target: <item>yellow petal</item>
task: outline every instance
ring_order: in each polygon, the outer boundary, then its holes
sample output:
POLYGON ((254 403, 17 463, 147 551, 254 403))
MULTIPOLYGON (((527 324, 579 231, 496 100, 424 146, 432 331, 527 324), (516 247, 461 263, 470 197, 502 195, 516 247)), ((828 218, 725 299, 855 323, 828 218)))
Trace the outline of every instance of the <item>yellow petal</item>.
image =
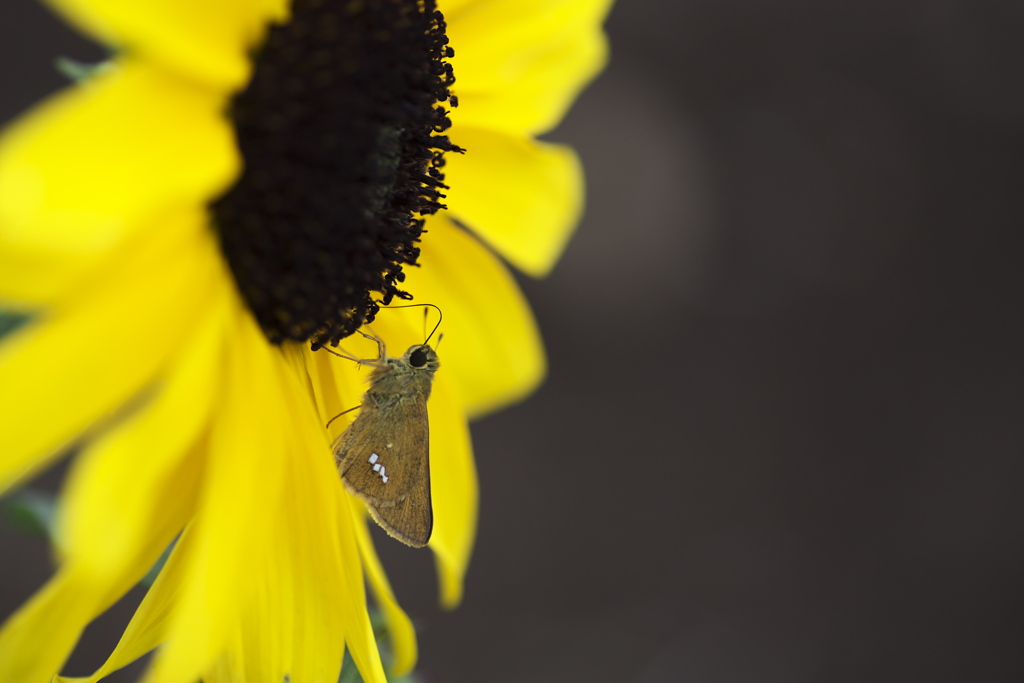
POLYGON ((150 232, 170 213, 200 206, 223 190, 236 175, 241 165, 231 129, 222 113, 224 96, 195 86, 138 61, 128 60, 81 87, 68 89, 31 112, 5 132, 0 147, 0 265, 15 265, 15 272, 0 271, 0 296, 27 297, 33 301, 46 301, 95 266, 94 262, 140 231, 150 232), (38 269, 27 285, 17 280, 38 269))
POLYGON ((47 681, 57 672, 72 650, 84 627, 100 610, 98 605, 100 597, 95 592, 95 587, 82 572, 64 569, 57 574, 6 622, 0 635, 0 675, 4 681, 47 681))
POLYGON ((606 40, 600 27, 611 0, 494 0, 469 4, 448 14, 448 34, 456 54, 452 60, 456 81, 453 91, 459 98, 459 106, 452 116, 457 125, 493 128, 520 134, 537 134, 548 131, 560 121, 582 87, 602 69, 607 59, 606 40))
POLYGON ((607 60, 607 44, 603 33, 592 31, 569 36, 548 46, 545 52, 532 54, 530 62, 522 67, 524 71, 502 89, 471 90, 465 79, 458 80, 452 90, 458 97, 459 105, 450 115, 457 124, 471 127, 490 128, 521 135, 540 135, 556 127, 564 117, 584 85, 602 70, 607 60))
POLYGON ((256 8, 263 20, 272 23, 283 23, 289 19, 291 15, 291 0, 255 0, 258 6, 256 8))
MULTIPOLYGON (((337 681, 344 650, 346 629, 344 603, 364 600, 362 586, 357 596, 346 595, 341 577, 344 569, 337 538, 337 507, 341 492, 323 432, 307 410, 311 407, 308 393, 291 378, 282 376, 282 385, 293 387, 280 404, 280 420, 289 427, 289 465, 284 472, 284 488, 273 529, 262 530, 275 540, 275 548, 264 563, 248 568, 259 578, 256 599, 245 605, 238 621, 238 636, 228 640, 228 650, 202 679, 214 683, 219 680, 279 683, 288 675, 292 680, 337 681)), ((355 573, 361 577, 356 557, 355 573)))
POLYGON ((435 554, 438 570, 442 605, 449 608, 456 607, 462 598, 463 582, 475 538, 478 506, 478 482, 466 415, 450 382, 439 375, 430 400, 430 456, 434 527, 429 544, 435 554))
POLYGON ((578 158, 569 148, 487 130, 454 127, 451 134, 454 141, 467 150, 465 154, 448 154, 445 168, 446 182, 449 186, 446 203, 454 217, 471 228, 514 265, 533 276, 544 276, 558 259, 581 215, 583 202, 583 174, 578 158))
POLYGON ((342 645, 347 642, 366 681, 385 683, 366 611, 365 592, 352 523, 340 517, 342 491, 326 440, 304 383, 300 384, 291 362, 267 343, 247 312, 240 311, 237 336, 226 361, 225 373, 232 378, 211 441, 211 457, 204 481, 206 488, 194 528, 195 542, 173 617, 167 627, 167 642, 155 659, 150 681, 157 682, 190 680, 199 674, 218 680, 230 675, 238 679, 279 683, 284 670, 297 680, 330 680, 341 661, 342 645), (264 639, 272 633, 283 637, 273 643, 264 639))
MULTIPOLYGON (((364 680, 375 683, 385 683, 384 673, 368 616, 361 561, 356 539, 356 524, 346 505, 347 495, 343 490, 322 428, 311 421, 309 413, 299 410, 309 404, 307 393, 305 403, 292 400, 288 404, 296 430, 298 458, 307 469, 291 468, 292 492, 289 501, 302 495, 308 504, 304 507, 289 502, 295 512, 301 515, 296 518, 293 537, 305 545, 296 548, 292 560, 304 573, 300 578, 308 616, 321 615, 325 605, 344 625, 344 643, 350 650, 364 680)), ((316 657, 331 663, 335 677, 342 653, 342 640, 323 628, 315 634, 323 638, 319 642, 307 634, 314 632, 311 624, 296 630, 301 644, 297 647, 296 664, 303 661, 305 666, 316 657), (328 643, 332 641, 336 651, 328 643)), ((318 680, 312 673, 295 668, 292 680, 318 680)))
POLYGON ((387 624, 387 628, 391 639, 394 659, 392 663, 390 673, 397 677, 403 676, 412 671, 417 661, 418 651, 415 629, 410 619, 398 604, 383 567, 377 555, 367 527, 364 504, 356 498, 348 496, 355 518, 363 517, 363 522, 355 525, 361 555, 366 571, 367 577, 379 607, 387 624))
MULTIPOLYGON (((428 219, 427 232, 423 242, 419 268, 409 269, 406 285, 418 302, 433 303, 441 307, 445 317, 440 331, 446 335, 439 351, 442 367, 437 376, 443 375, 454 383, 468 413, 476 417, 520 399, 536 388, 545 374, 545 358, 539 332, 527 302, 508 269, 485 247, 465 231, 455 226, 441 214, 428 219)), ((395 313, 382 312, 378 318, 395 313)))
POLYGON ((453 17, 457 17, 458 13, 468 6, 470 7, 480 0, 438 0, 437 5, 444 15, 447 21, 451 21, 453 17))
POLYGON ((194 544, 167 634, 168 641, 154 660, 153 681, 191 681, 204 672, 226 648, 245 605, 256 597, 259 576, 253 569, 269 561, 276 548, 265 542, 278 527, 276 516, 280 509, 283 478, 289 464, 282 418, 277 409, 283 391, 274 364, 280 362, 240 301, 235 300, 233 317, 226 324, 237 333, 221 360, 225 377, 229 379, 223 390, 222 403, 210 435, 209 457, 193 529, 194 544))
POLYGON ((17 251, 0 245, 0 307, 12 311, 23 312, 30 315, 36 310, 53 304, 79 284, 88 280, 91 275, 104 271, 117 260, 118 250, 112 250, 86 257, 80 257, 74 254, 54 251, 34 250, 17 251))
POLYGON ((180 593, 187 569, 187 562, 194 550, 195 545, 190 526, 183 532, 160 574, 144 598, 114 650, 103 665, 89 677, 60 677, 54 680, 58 683, 94 683, 110 673, 126 666, 158 646, 165 637, 166 627, 180 593))
POLYGON ((210 388, 213 367, 210 348, 221 349, 221 309, 212 305, 209 311, 197 311, 207 318, 195 339, 186 346, 180 365, 172 370, 167 385, 154 400, 83 451, 76 460, 63 496, 58 528, 58 545, 66 561, 56 576, 14 616, 0 634, 0 680, 44 680, 58 671, 86 625, 137 583, 186 523, 194 499, 200 463, 182 457, 195 441, 208 413, 209 405, 202 400, 210 388), (23 677, 15 673, 20 670, 32 673, 23 677), (161 492, 174 491, 172 496, 161 496, 161 492))
MULTIPOLYGON (((149 526, 150 536, 107 574, 97 574, 94 567, 85 563, 70 561, 5 624, 0 636, 0 680, 47 680, 59 671, 87 624, 137 584, 185 523, 191 510, 199 462, 194 451, 178 469, 161 482, 175 496, 154 498, 152 507, 145 519, 149 526)), ((130 659, 112 668, 119 668, 129 663, 130 659)), ((151 645, 135 655, 140 657, 151 645)))
POLYGON ((195 449, 186 458, 179 452, 168 452, 141 428, 166 415, 183 383, 172 381, 172 385, 153 406, 80 454, 61 508, 64 527, 72 526, 63 536, 85 536, 93 545, 71 544, 71 551, 64 549, 68 559, 48 584, 11 618, 0 633, 0 680, 45 680, 57 673, 87 624, 137 584, 185 524, 193 506, 201 462, 195 449), (103 532, 119 538, 121 547, 112 548, 103 532), (109 483, 125 479, 123 486, 109 483), (111 476, 108 480, 99 475, 103 472, 111 476), (134 533, 123 533, 126 526, 134 533))
POLYGON ((365 598, 365 587, 356 529, 361 522, 353 512, 353 507, 345 499, 350 496, 342 490, 335 468, 332 481, 341 495, 337 499, 336 513, 338 520, 338 541, 342 566, 341 577, 345 598, 339 607, 343 613, 346 625, 346 645, 364 681, 368 683, 386 683, 386 678, 370 621, 365 598))
MULTIPOLYGON (((317 475, 317 481, 329 482, 338 495, 335 499, 336 532, 342 594, 339 606, 344 616, 346 644, 363 680, 384 683, 386 679, 367 606, 357 529, 364 523, 359 512, 362 504, 344 492, 334 459, 329 449, 324 449, 324 459, 318 461, 318 467, 328 468, 317 475)), ((358 406, 362 391, 362 371, 352 361, 336 357, 323 350, 314 352, 304 348, 293 347, 284 351, 291 359, 290 365, 298 377, 312 389, 319 417, 323 424, 342 411, 358 406)), ((341 433, 353 414, 335 421, 331 433, 332 438, 341 433)), ((370 355, 356 355, 353 357, 373 357, 370 355)), ((351 346, 348 339, 344 346, 351 346)))
POLYGON ((156 376, 204 308, 214 287, 224 286, 223 266, 213 246, 214 237, 203 228, 203 216, 192 214, 154 226, 152 237, 131 259, 124 259, 90 286, 74 294, 61 309, 49 312, 34 323, 4 339, 0 347, 0 403, 7 413, 0 434, 0 491, 39 469, 64 446, 99 419, 126 402, 156 376))
MULTIPOLYGON (((310 381, 310 388, 313 393, 322 425, 326 425, 333 418, 344 412, 359 406, 362 394, 365 389, 364 382, 369 369, 361 370, 354 362, 334 356, 324 350, 310 351, 307 346, 297 347, 293 354, 300 355, 310 381)), ((356 416, 354 411, 331 422, 329 434, 332 440, 342 433, 347 425, 356 416)), ((338 351, 353 351, 355 338, 351 338, 344 341, 338 351)), ((364 348, 361 344, 359 350, 364 348)))
POLYGON ((118 0, 46 0, 49 4, 80 28, 100 41, 177 71, 186 77, 211 84, 225 91, 238 87, 248 79, 251 68, 248 52, 261 38, 266 22, 281 17, 280 2, 249 0, 147 0, 141 2, 118 0))
MULTIPOLYGON (((90 568, 99 577, 119 571, 126 558, 155 541, 158 554, 171 538, 157 539, 155 521, 170 508, 190 509, 198 485, 201 463, 182 462, 185 454, 194 448, 219 403, 221 357, 228 341, 224 328, 227 317, 228 289, 209 292, 210 306, 197 320, 195 333, 182 347, 175 362, 169 368, 152 402, 88 447, 75 460, 62 496, 57 536, 57 547, 68 561, 90 568)), ((173 538, 185 524, 183 515, 177 526, 165 531, 173 538)))
MULTIPOLYGON (((295 660, 310 653, 302 651, 302 631, 297 632, 293 617, 298 611, 294 596, 304 591, 293 573, 286 577, 278 572, 287 565, 290 570, 304 566, 321 575, 321 580, 312 582, 304 592, 313 593, 318 618, 334 620, 339 610, 329 608, 338 583, 337 558, 319 556, 312 563, 307 556, 296 557, 290 542, 295 533, 280 535, 267 560, 278 565, 271 568, 267 562, 249 566, 247 574, 254 574, 254 600, 241 602, 237 613, 229 616, 227 633, 220 649, 202 677, 206 681, 267 681, 281 683, 284 672, 291 672, 291 680, 336 681, 343 640, 340 636, 324 644, 319 638, 313 641, 321 649, 309 661, 330 662, 328 675, 311 676, 309 662, 295 660), (267 616, 288 621, 263 621, 267 616)), ((191 526, 182 535, 165 567, 144 599, 114 651, 101 668, 86 679, 59 679, 67 683, 94 683, 113 671, 122 668, 156 647, 166 639, 187 582, 193 579, 191 567, 199 550, 195 527, 191 526)), ((318 523, 304 529, 329 532, 333 527, 333 516, 327 513, 326 522, 317 516, 318 523)), ((305 490, 302 496, 292 495, 279 510, 288 511, 290 505, 308 499, 305 490)), ((150 683, 161 678, 160 666, 150 667, 144 680, 150 683)), ((329 513, 332 505, 323 506, 321 496, 313 496, 314 500, 329 513)), ((306 476, 302 485, 317 478, 306 476)), ((299 467, 298 478, 306 473, 299 467)), ((158 664, 164 650, 155 659, 158 664)), ((303 531, 292 526, 291 532, 303 531)))

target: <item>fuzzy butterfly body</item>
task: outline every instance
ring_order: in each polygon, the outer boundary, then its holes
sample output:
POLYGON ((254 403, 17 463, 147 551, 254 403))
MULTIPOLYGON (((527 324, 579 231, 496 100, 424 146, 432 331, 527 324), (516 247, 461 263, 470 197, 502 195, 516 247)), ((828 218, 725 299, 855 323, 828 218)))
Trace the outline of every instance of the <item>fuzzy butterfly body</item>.
POLYGON ((363 398, 359 414, 334 443, 334 453, 345 489, 364 501, 375 521, 393 537, 413 547, 423 547, 429 540, 433 525, 429 469, 429 426, 427 408, 434 374, 440 366, 436 352, 427 344, 413 345, 402 357, 386 357, 382 343, 378 341, 380 358, 369 379, 370 385, 363 398))

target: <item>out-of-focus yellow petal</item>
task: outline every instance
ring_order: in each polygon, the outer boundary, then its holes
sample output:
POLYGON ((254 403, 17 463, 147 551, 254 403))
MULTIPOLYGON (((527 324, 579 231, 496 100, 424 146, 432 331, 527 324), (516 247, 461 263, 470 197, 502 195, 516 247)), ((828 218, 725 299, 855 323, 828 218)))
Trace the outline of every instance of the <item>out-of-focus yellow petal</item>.
POLYGON ((0 306, 8 310, 24 312, 30 314, 36 310, 56 303, 68 292, 95 273, 104 272, 117 258, 119 250, 110 250, 84 257, 71 253, 52 251, 48 253, 41 250, 19 251, 0 246, 0 306))
POLYGON ((195 546, 190 527, 183 532, 163 569, 141 603, 117 645, 106 662, 89 677, 57 677, 55 683, 94 683, 113 672, 124 667, 155 648, 161 643, 165 635, 166 627, 178 598, 187 568, 188 559, 194 551, 195 546))
MULTIPOLYGON (((606 40, 600 27, 611 0, 492 0, 467 4, 448 15, 448 34, 456 54, 452 60, 456 81, 453 91, 461 103, 452 118, 457 124, 498 129, 514 133, 535 135, 551 129, 560 121, 581 88, 603 68, 607 58, 606 40)), ((455 143, 466 146, 459 138, 453 135, 455 143)))
POLYGON ((364 681, 368 683, 386 683, 386 678, 369 618, 365 597, 365 587, 356 532, 357 525, 362 523, 353 512, 353 507, 340 495, 337 499, 336 513, 339 521, 337 529, 342 570, 340 579, 344 582, 343 589, 346 598, 340 606, 346 622, 346 645, 364 681))
MULTIPOLYGON (((354 362, 334 356, 323 350, 311 351, 306 346, 297 348, 295 352, 301 356, 310 380, 310 386, 320 414, 321 424, 325 425, 333 418, 343 412, 358 406, 365 388, 365 381, 369 369, 360 370, 354 362)), ((347 425, 356 416, 354 411, 331 422, 329 434, 332 440, 342 433, 347 425)), ((345 339, 338 351, 340 352, 366 349, 353 338, 345 339)))
POLYGON ((363 680, 369 683, 387 683, 387 679, 374 635, 374 630, 370 623, 370 613, 367 609, 366 594, 367 589, 362 579, 361 567, 359 563, 359 549, 355 537, 355 520, 349 507, 339 498, 337 510, 340 522, 338 538, 340 542, 343 565, 342 577, 344 581, 345 600, 340 604, 345 616, 346 629, 345 634, 347 647, 363 680))
POLYGON ((81 86, 64 91, 21 119, 5 132, 0 144, 0 263, 13 271, 0 270, 0 296, 45 302, 93 267, 94 263, 137 232, 155 230, 168 214, 202 205, 222 191, 235 177, 241 165, 231 129, 222 111, 226 101, 223 95, 190 84, 149 65, 130 59, 81 86))
MULTIPOLYGON (((201 462, 194 451, 161 483, 169 490, 181 493, 168 499, 155 498, 145 520, 149 525, 150 536, 109 573, 101 575, 85 563, 70 561, 6 623, 0 635, 0 680, 47 680, 57 671, 70 653, 86 625, 134 586, 150 568, 185 523, 192 506, 201 462), (38 637, 45 632, 46 638, 38 637)), ((130 659, 112 668, 124 666, 130 659)))
POLYGON ((281 17, 281 3, 267 0, 148 0, 137 2, 121 0, 45 0, 80 28, 100 41, 161 64, 189 78, 208 83, 227 92, 247 82, 251 69, 249 51, 261 38, 267 22, 281 17))
POLYGON ((187 341, 155 390, 158 394, 151 403, 102 438, 89 445, 75 460, 63 494, 57 536, 57 548, 67 560, 88 568, 100 577, 117 572, 131 554, 153 543, 158 554, 184 525, 183 518, 164 534, 156 534, 155 520, 164 514, 164 508, 186 505, 189 510, 195 497, 202 463, 193 461, 188 471, 175 476, 185 454, 195 445, 219 403, 219 393, 223 379, 220 371, 223 352, 229 341, 224 328, 230 291, 225 287, 207 292, 209 307, 200 313, 193 336, 187 341))
POLYGON ((0 680, 46 680, 57 672, 89 622, 133 587, 182 528, 194 504, 202 463, 194 455, 186 459, 182 455, 193 444, 208 415, 205 394, 215 393, 206 376, 216 376, 211 363, 211 347, 220 348, 221 337, 218 317, 224 311, 214 309, 196 339, 187 344, 177 371, 171 373, 169 383, 153 403, 111 433, 93 443, 78 457, 62 502, 58 541, 66 561, 51 581, 13 616, 0 635, 0 680), (163 490, 174 490, 174 497, 161 496, 163 490), (176 426, 167 431, 165 419, 176 426))
MULTIPOLYGON (((293 385, 293 396, 308 397, 301 401, 293 399, 286 404, 296 431, 295 455, 297 466, 289 469, 292 490, 287 499, 295 514, 293 538, 298 541, 290 559, 302 573, 298 578, 307 617, 321 619, 325 604, 341 623, 334 626, 338 636, 333 638, 330 630, 322 628, 314 634, 313 624, 301 626, 295 632, 302 641, 297 648, 296 665, 308 666, 315 658, 332 663, 335 677, 342 653, 342 623, 345 644, 350 650, 364 680, 375 683, 385 683, 385 677, 367 613, 363 575, 356 542, 356 524, 351 514, 345 514, 347 494, 343 491, 324 432, 319 425, 312 422, 307 390, 293 385), (306 506, 295 505, 294 498, 306 497, 306 506), (310 635, 320 635, 318 642, 310 635)), ((318 680, 313 671, 294 669, 292 680, 318 680)), ((301 370, 300 365, 292 365, 293 370, 301 370)))
POLYGON ((93 444, 78 457, 62 500, 58 540, 66 560, 59 573, 10 620, 0 634, 0 680, 45 680, 58 671, 86 625, 136 584, 185 524, 192 509, 202 464, 192 447, 190 457, 185 457, 208 415, 205 394, 213 394, 212 350, 221 348, 222 336, 219 324, 223 311, 214 306, 159 396, 136 415, 93 444), (173 497, 161 496, 160 491, 174 491, 173 497), (170 422, 176 429, 165 429, 170 422))
POLYGON ((154 226, 154 236, 131 258, 120 262, 89 286, 69 297, 60 309, 47 312, 34 323, 5 338, 0 345, 0 404, 5 408, 4 425, 0 433, 0 491, 34 472, 92 424, 132 398, 161 371, 215 288, 224 286, 223 266, 213 244, 215 238, 203 228, 203 217, 196 212, 154 226))
POLYGON ((59 572, 5 623, 0 635, 0 681, 48 681, 67 658, 78 639, 84 626, 100 611, 95 587, 83 572, 66 569, 59 572))
MULTIPOLYGON (((394 660, 390 672, 395 676, 402 676, 413 670, 417 660, 418 652, 415 630, 411 621, 399 605, 375 550, 372 539, 365 522, 355 524, 361 555, 369 582, 379 607, 385 619, 392 644, 394 660)), ((365 505, 354 497, 348 496, 355 517, 364 517, 365 505)))
POLYGON ((578 158, 569 147, 539 142, 484 129, 453 128, 452 139, 467 150, 464 155, 448 154, 445 172, 448 189, 446 203, 454 217, 471 228, 514 265, 533 276, 546 275, 561 254, 581 215, 583 204, 583 174, 578 158))
POLYGON ((476 531, 478 504, 478 482, 466 415, 450 381, 439 375, 429 403, 430 425, 430 458, 434 527, 429 544, 435 554, 440 582, 441 604, 452 609, 461 601, 464 576, 468 566, 476 531))
MULTIPOLYGON (((344 603, 355 598, 344 592, 342 561, 337 540, 337 505, 342 493, 323 432, 313 416, 307 388, 300 385, 298 372, 291 376, 281 375, 281 386, 290 388, 278 400, 281 421, 289 427, 288 450, 289 465, 284 472, 284 489, 277 505, 276 528, 262 530, 279 541, 265 563, 248 569, 259 576, 257 596, 240 615, 238 638, 229 639, 229 649, 203 679, 212 683, 240 680, 256 683, 279 683, 283 680, 334 681, 338 676, 345 644, 344 603)), ((289 359, 289 367, 295 370, 294 356, 289 359)))
POLYGON ((253 0, 258 5, 257 9, 264 22, 275 23, 283 23, 290 19, 291 15, 291 0, 253 0))
POLYGON ((607 43, 603 34, 596 31, 588 31, 565 37, 561 40, 548 46, 548 51, 541 53, 531 53, 532 60, 522 67, 523 72, 503 89, 470 90, 459 87, 463 81, 459 80, 453 90, 460 101, 452 116, 458 124, 473 127, 491 128, 522 135, 539 135, 556 127, 577 97, 580 87, 575 84, 586 84, 603 68, 607 58, 607 43))
MULTIPOLYGON (((485 247, 465 231, 453 225, 442 214, 428 219, 428 232, 422 246, 420 262, 422 267, 408 270, 406 285, 418 302, 433 303, 441 307, 444 317, 441 331, 446 335, 438 353, 442 364, 437 376, 445 375, 458 389, 458 394, 470 416, 476 417, 520 399, 533 390, 543 378, 546 366, 542 344, 536 324, 525 298, 508 269, 485 247)), ((379 317, 394 313, 382 312, 379 317)))
POLYGON ((212 457, 204 477, 206 489, 192 531, 194 537, 174 613, 166 628, 167 643, 156 656, 149 680, 154 683, 242 675, 245 680, 278 683, 286 672, 295 680, 333 680, 346 642, 366 681, 385 682, 365 607, 365 591, 352 522, 338 513, 343 508, 341 487, 327 444, 302 379, 281 351, 269 345, 246 310, 231 324, 238 332, 225 362, 225 373, 232 378, 210 441, 212 457), (279 539, 282 544, 266 545, 267 536, 279 539))
POLYGON ((447 21, 451 21, 453 18, 457 17, 458 13, 468 6, 472 6, 481 0, 438 0, 437 5, 444 15, 447 21))
POLYGON ((243 607, 257 596, 259 574, 255 569, 270 561, 277 548, 265 542, 269 529, 277 529, 284 475, 289 466, 282 415, 275 411, 283 391, 273 363, 280 362, 238 299, 232 303, 233 314, 225 324, 236 332, 221 361, 228 381, 224 387, 219 414, 210 434, 210 453, 195 521, 192 528, 194 548, 190 554, 182 586, 167 633, 167 641, 154 660, 152 679, 159 682, 194 680, 206 671, 228 644, 243 607))
POLYGON ((216 379, 214 351, 221 349, 223 308, 213 305, 196 311, 203 321, 153 401, 89 446, 76 460, 62 502, 56 543, 66 561, 58 574, 9 621, 0 635, 0 680, 44 680, 58 671, 86 625, 136 584, 184 525, 192 509, 202 463, 185 456, 206 421, 216 379), (174 491, 170 498, 159 495, 161 491, 174 491), (48 634, 41 642, 38 633, 48 634))

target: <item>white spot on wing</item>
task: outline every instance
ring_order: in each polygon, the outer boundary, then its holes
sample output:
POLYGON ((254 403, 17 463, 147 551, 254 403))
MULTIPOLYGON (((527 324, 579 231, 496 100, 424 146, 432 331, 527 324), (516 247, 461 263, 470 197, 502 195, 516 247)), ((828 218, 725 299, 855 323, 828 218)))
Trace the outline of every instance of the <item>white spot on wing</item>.
MULTIPOLYGON (((379 454, 373 452, 368 459, 368 461, 372 466, 373 471, 378 473, 381 477, 383 483, 387 483, 389 479, 386 473, 386 469, 381 460, 379 454)), ((387 448, 391 448, 393 444, 387 444, 387 448)))

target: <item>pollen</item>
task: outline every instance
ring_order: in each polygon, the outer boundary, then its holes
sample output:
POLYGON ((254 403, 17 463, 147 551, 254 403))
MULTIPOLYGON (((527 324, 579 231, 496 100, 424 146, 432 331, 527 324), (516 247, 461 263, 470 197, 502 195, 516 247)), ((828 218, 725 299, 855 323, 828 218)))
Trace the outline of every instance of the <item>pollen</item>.
POLYGON ((444 208, 444 153, 462 151, 443 134, 451 124, 444 103, 454 104, 448 90, 454 81, 444 19, 432 0, 295 0, 289 22, 272 28, 254 59, 254 76, 246 88, 234 97, 229 110, 245 165, 239 181, 211 206, 214 226, 241 293, 271 343, 293 340, 319 345, 336 343, 373 319, 380 305, 408 296, 401 288, 404 267, 416 265, 424 216, 444 208))

